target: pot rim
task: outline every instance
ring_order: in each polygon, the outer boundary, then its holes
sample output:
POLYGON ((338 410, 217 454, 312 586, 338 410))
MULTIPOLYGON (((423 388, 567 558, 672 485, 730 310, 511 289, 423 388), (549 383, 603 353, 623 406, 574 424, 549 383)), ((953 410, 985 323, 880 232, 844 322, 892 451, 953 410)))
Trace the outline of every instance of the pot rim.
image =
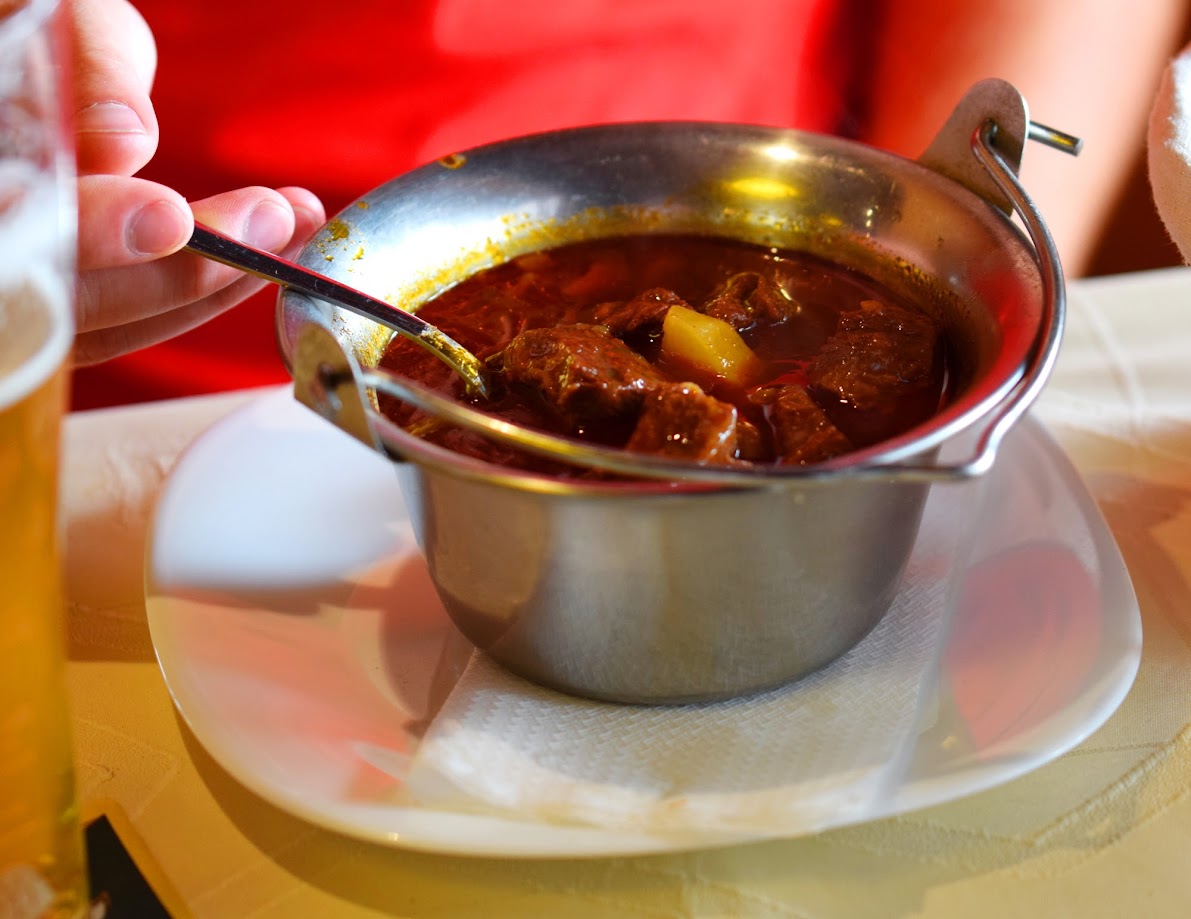
MULTIPOLYGON (((1036 300, 1017 313, 1000 303, 995 309, 1001 346, 989 365, 960 394, 928 420, 895 437, 826 462, 804 467, 760 467, 747 473, 702 466, 698 482, 642 480, 587 481, 513 469, 460 454, 421 440, 368 408, 376 437, 393 459, 402 459, 460 476, 485 479, 503 486, 550 493, 684 494, 745 487, 778 487, 855 476, 919 476, 930 479, 945 478, 958 467, 916 466, 917 461, 993 414, 999 419, 1011 414, 1006 431, 1036 396, 1060 344, 1064 305, 1061 272, 1047 284, 1047 260, 1053 275, 1058 268, 1047 230, 1017 181, 1013 168, 1000 163, 1019 199, 1014 201, 1034 244, 1003 213, 975 192, 931 167, 855 141, 793 129, 725 123, 666 121, 594 125, 538 133, 489 144, 458 154, 458 161, 489 155, 516 155, 559 140, 603 150, 608 138, 640 141, 644 137, 675 134, 714 139, 760 138, 824 157, 841 157, 880 167, 879 171, 931 189, 961 208, 972 221, 995 227, 1004 247, 1021 247, 1016 263, 1038 273, 1022 282, 1037 293, 1036 300)), ((423 166, 365 194, 329 222, 328 228, 372 207, 376 199, 403 182, 442 167, 442 163, 423 166)), ((890 256, 873 239, 847 238, 878 260, 890 256)), ((317 238, 303 249, 302 258, 314 264, 326 257, 317 238)), ((283 291, 278 301, 279 327, 282 314, 302 295, 283 291)), ((958 473, 963 479, 984 472, 992 463, 981 456, 979 463, 958 473)), ((694 465, 670 462, 676 472, 694 465)), ((521 254, 512 250, 500 253, 504 259, 521 254)), ((672 227, 661 225, 661 232, 676 232, 672 227)))

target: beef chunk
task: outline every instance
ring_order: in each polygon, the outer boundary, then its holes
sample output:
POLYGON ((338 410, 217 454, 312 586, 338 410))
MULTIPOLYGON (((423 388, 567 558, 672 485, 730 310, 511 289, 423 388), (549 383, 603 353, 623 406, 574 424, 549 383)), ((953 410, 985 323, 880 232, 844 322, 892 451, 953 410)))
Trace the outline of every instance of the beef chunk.
POLYGON ((865 300, 857 309, 841 313, 837 329, 818 354, 810 370, 810 380, 816 386, 831 392, 834 396, 860 410, 879 408, 908 390, 914 390, 932 385, 939 342, 939 330, 930 318, 903 308, 873 300, 865 300))
POLYGON ((804 465, 823 461, 850 451, 853 447, 852 443, 831 421, 802 386, 794 383, 761 388, 750 395, 752 401, 766 405, 775 440, 775 451, 780 463, 790 465, 804 465))
POLYGON ((695 384, 669 383, 657 388, 645 398, 638 422, 626 446, 627 450, 702 463, 726 463, 734 460, 737 444, 737 412, 734 406, 707 395, 695 384))
POLYGON ((738 415, 736 426, 736 459, 753 462, 765 462, 769 460, 768 449, 764 436, 756 425, 746 418, 738 415))
POLYGON ((762 320, 772 323, 781 323, 798 312, 798 304, 786 296, 773 280, 754 272, 742 272, 732 276, 716 289, 700 308, 701 312, 727 322, 739 332, 743 332, 762 320))
POLYGON ((545 402, 574 424, 587 419, 616 417, 636 413, 646 395, 664 380, 650 363, 600 326, 578 324, 551 328, 528 329, 515 336, 497 357, 495 365, 508 383, 524 385, 537 391, 545 402))
POLYGON ((690 308, 688 303, 672 291, 664 288, 651 288, 627 301, 617 301, 601 304, 596 307, 594 317, 597 322, 605 326, 614 335, 620 337, 639 331, 661 326, 667 312, 673 304, 690 308))

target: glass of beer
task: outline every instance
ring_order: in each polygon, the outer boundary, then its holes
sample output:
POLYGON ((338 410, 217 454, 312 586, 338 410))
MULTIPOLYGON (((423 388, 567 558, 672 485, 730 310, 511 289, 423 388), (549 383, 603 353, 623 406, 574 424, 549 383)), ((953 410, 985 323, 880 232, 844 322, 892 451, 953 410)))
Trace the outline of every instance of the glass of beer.
POLYGON ((75 791, 65 679, 65 633, 60 574, 57 496, 59 429, 64 408, 66 369, 71 342, 77 229, 72 138, 65 118, 66 22, 56 0, 0 0, 0 919, 37 919, 80 916, 88 909, 85 864, 75 791))

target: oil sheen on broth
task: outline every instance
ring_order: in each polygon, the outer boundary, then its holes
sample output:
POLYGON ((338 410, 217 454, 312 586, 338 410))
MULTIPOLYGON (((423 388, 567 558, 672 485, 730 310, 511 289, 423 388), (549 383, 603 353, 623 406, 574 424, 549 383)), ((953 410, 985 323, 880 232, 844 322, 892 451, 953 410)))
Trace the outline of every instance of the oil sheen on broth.
MULTIPOLYGON (((647 235, 587 241, 529 254, 470 276, 424 305, 418 312, 489 363, 496 385, 495 398, 474 407, 527 426, 598 443, 700 463, 814 464, 894 436, 930 418, 947 398, 946 346, 941 330, 929 314, 862 274, 806 254, 705 236, 647 235)), ((444 424, 391 398, 381 397, 381 411, 416 434, 451 449, 503 465, 557 475, 595 475, 528 456, 444 424)), ((463 385, 446 366, 414 344, 395 336, 380 365, 464 401, 463 385)))

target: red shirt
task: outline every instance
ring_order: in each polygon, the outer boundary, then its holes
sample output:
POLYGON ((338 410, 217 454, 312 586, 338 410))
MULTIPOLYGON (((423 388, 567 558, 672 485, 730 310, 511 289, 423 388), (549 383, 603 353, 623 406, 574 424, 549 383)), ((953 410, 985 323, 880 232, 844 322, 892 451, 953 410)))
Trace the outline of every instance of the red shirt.
MULTIPOLYGON (((850 29, 844 0, 584 0, 383 0, 263 2, 136 0, 159 41, 159 68, 153 96, 161 127, 160 151, 141 175, 171 185, 192 200, 244 185, 304 185, 320 195, 331 216, 366 191, 416 166, 457 150, 524 133, 597 122, 682 118, 759 123, 838 133, 844 126, 849 76, 862 45, 850 29)), ((81 408, 281 382, 287 378, 273 339, 273 312, 277 291, 271 288, 189 334, 93 368, 76 370, 73 405, 81 408)))

